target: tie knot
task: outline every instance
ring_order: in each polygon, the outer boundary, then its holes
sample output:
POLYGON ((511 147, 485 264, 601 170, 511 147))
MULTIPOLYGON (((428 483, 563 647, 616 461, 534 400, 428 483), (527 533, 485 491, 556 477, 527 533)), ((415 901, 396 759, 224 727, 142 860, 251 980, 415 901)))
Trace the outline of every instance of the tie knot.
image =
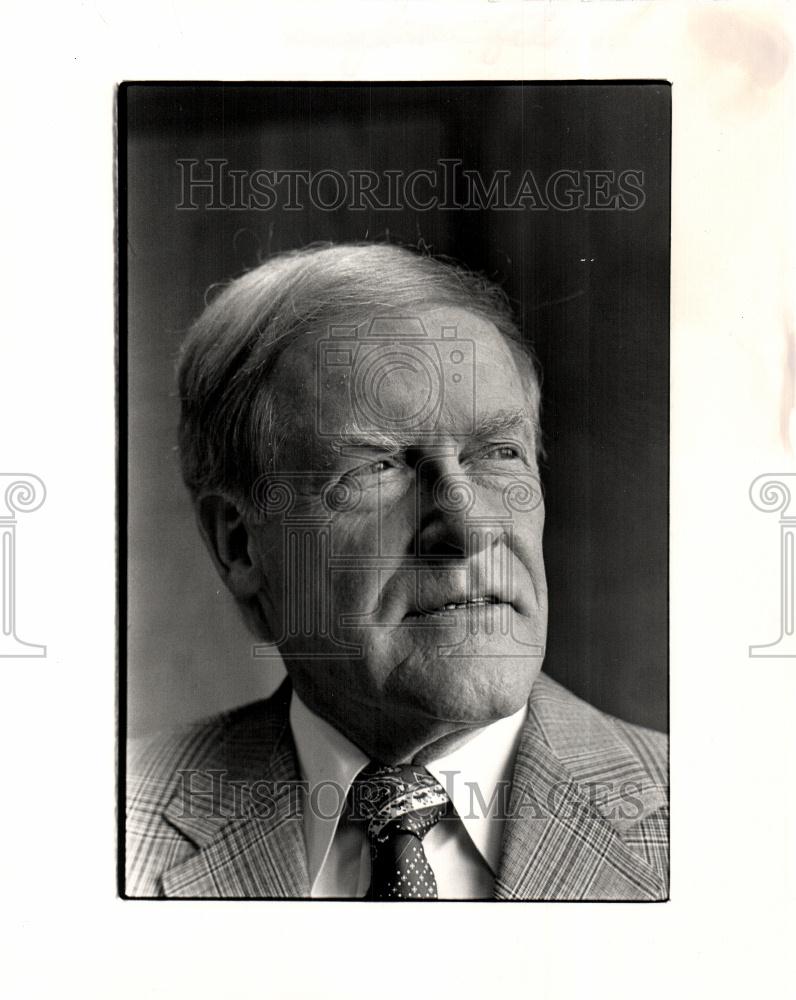
POLYGON ((450 800, 440 784, 424 767, 416 765, 401 765, 395 766, 371 764, 364 768, 353 784, 353 815, 367 823, 367 833, 373 843, 383 843, 394 833, 411 833, 421 839, 446 814, 450 800))

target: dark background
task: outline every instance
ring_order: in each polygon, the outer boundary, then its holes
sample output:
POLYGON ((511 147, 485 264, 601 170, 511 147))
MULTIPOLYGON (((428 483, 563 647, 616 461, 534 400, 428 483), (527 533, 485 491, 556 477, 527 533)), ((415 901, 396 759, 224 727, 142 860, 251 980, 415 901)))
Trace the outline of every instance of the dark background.
POLYGON ((174 388, 174 357, 185 329, 201 310, 207 288, 255 265, 268 254, 319 240, 393 239, 449 255, 503 283, 541 362, 547 459, 542 469, 547 509, 545 548, 551 613, 545 671, 596 706, 634 722, 666 730, 668 718, 668 481, 670 88, 665 83, 599 84, 204 86, 128 85, 120 94, 122 270, 126 267, 126 315, 127 445, 127 703, 130 734, 164 728, 268 694, 281 678, 281 666, 251 657, 251 642, 202 547, 180 476, 175 448, 178 406, 174 388), (226 158, 231 170, 433 170, 441 158, 454 157, 488 179, 495 170, 511 170, 510 189, 528 167, 542 181, 555 170, 643 170, 646 202, 638 211, 479 210, 371 211, 206 210, 180 211, 180 159, 226 158))

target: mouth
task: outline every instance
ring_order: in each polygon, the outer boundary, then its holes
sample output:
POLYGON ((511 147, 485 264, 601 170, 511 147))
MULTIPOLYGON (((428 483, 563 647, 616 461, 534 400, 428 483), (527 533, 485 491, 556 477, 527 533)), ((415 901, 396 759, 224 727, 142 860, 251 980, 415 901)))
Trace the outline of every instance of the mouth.
POLYGON ((511 603, 492 595, 472 598, 461 601, 449 602, 434 608, 424 609, 415 608, 408 612, 405 619, 440 616, 461 611, 476 611, 494 606, 503 606, 514 607, 511 603))

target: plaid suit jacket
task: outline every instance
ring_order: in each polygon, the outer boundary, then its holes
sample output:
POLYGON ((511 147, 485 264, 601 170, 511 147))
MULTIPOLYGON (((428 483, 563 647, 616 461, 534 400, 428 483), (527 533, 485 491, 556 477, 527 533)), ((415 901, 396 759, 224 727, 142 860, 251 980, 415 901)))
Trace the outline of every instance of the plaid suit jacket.
MULTIPOLYGON (((288 720, 290 688, 288 681, 270 698, 196 725, 180 735, 134 743, 128 755, 128 791, 125 895, 130 897, 249 898, 308 897, 310 889, 303 832, 302 797, 296 755, 288 720)), ((508 814, 494 893, 497 900, 661 900, 668 898, 667 737, 602 714, 542 673, 534 684, 514 766, 508 814)))

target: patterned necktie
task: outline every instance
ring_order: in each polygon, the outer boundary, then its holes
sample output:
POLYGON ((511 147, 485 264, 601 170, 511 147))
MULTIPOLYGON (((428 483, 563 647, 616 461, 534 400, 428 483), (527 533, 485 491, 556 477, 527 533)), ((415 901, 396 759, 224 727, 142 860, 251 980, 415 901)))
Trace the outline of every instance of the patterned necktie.
POLYGON ((380 900, 413 900, 438 898, 436 881, 422 846, 422 838, 448 811, 450 800, 442 787, 425 768, 416 765, 380 766, 371 764, 361 772, 353 787, 353 815, 365 821, 371 849, 371 883, 366 898, 380 900))

